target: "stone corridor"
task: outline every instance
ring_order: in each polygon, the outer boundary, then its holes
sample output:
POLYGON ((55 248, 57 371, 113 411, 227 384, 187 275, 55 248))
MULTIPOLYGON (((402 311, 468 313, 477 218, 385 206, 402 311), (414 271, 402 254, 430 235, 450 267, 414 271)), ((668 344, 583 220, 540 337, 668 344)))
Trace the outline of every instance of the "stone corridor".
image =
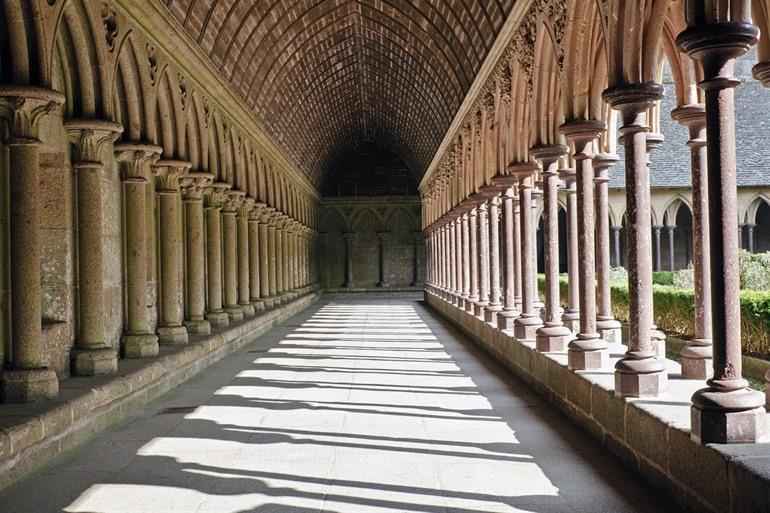
POLYGON ((661 512, 674 510, 604 449, 425 306, 421 301, 374 299, 344 300, 326 299, 295 316, 130 417, 126 421, 5 491, 0 499, 2 513, 213 512, 458 512, 661 512))

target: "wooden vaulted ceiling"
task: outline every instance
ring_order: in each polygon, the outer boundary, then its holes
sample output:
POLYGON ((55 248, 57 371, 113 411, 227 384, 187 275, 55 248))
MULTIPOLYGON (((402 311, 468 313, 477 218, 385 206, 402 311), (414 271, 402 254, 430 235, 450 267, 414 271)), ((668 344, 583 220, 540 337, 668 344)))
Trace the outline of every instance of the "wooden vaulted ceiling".
POLYGON ((335 158, 362 141, 371 141, 399 155, 419 178, 424 173, 512 7, 515 0, 164 0, 170 12, 212 61, 309 180, 318 185, 335 158))

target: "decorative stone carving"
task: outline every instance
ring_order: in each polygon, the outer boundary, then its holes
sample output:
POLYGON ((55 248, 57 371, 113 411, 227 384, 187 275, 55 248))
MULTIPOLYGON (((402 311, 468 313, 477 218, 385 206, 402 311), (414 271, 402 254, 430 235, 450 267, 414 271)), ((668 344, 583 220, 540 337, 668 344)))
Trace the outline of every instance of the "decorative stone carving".
POLYGON ((101 16, 105 34, 105 38, 109 52, 113 52, 115 49, 115 44, 118 34, 118 24, 117 15, 114 9, 107 4, 105 2, 102 6, 101 16))

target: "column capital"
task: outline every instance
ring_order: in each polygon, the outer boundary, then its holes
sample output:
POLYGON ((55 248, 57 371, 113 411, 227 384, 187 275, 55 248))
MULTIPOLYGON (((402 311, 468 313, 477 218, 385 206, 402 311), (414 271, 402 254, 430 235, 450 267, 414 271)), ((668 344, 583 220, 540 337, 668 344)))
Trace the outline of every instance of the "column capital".
POLYGON ((722 69, 725 63, 746 53, 750 47, 756 44, 759 38, 759 29, 754 25, 750 23, 750 17, 746 16, 746 20, 732 21, 723 21, 716 19, 705 19, 696 24, 692 24, 677 36, 676 41, 679 50, 702 63, 704 78, 699 84, 702 89, 734 87, 741 81, 733 78, 731 71, 727 73, 722 69))
POLYGON ((162 153, 162 148, 156 145, 141 143, 119 143, 114 146, 116 160, 120 163, 122 178, 123 181, 137 182, 147 182, 150 178, 150 165, 157 161, 162 153))
POLYGON ((558 144, 547 144, 535 146, 529 149, 529 153, 530 157, 542 162, 543 173, 557 173, 556 169, 549 171, 548 168, 553 164, 568 153, 569 149, 566 145, 558 144))
POLYGON ((258 215, 259 217, 259 223, 268 225, 271 223, 272 215, 275 209, 271 207, 265 205, 265 206, 261 208, 258 215))
POLYGON ((246 193, 243 191, 230 189, 227 192, 222 208, 223 213, 227 213, 231 214, 237 212, 243 202, 245 198, 246 193))
POLYGON ((705 105, 701 104, 686 104, 671 110, 671 118, 689 129, 690 140, 688 142, 688 146, 693 147, 702 147, 707 145, 705 129, 706 128, 705 105))
POLYGON ((74 149, 72 161, 74 168, 100 166, 106 164, 101 156, 101 151, 105 144, 115 142, 123 132, 123 126, 118 123, 101 120, 70 119, 64 122, 64 126, 69 142, 72 143, 74 149))
MULTIPOLYGON (((578 144, 592 141, 597 138, 606 131, 606 124, 600 120, 592 120, 574 120, 566 122, 559 127, 559 132, 564 136, 566 140, 578 144)), ((574 157, 577 161, 581 158, 592 158, 576 148, 574 157)))
POLYGON ((508 165, 507 169, 508 175, 514 176, 518 178, 526 178, 531 176, 538 171, 539 167, 535 162, 522 162, 518 163, 512 163, 508 165))
POLYGON ((497 197, 501 194, 502 188, 496 184, 492 184, 483 186, 479 189, 479 193, 484 196, 483 197, 487 202, 490 198, 497 197))
POLYGON ((518 184, 518 177, 511 175, 502 175, 498 174, 493 177, 493 181, 495 185, 499 187, 504 191, 511 189, 518 184))
POLYGON ((28 86, 6 85, 0 85, 0 119, 7 123, 9 128, 8 137, 5 143, 9 145, 19 145, 40 144, 40 122, 43 118, 65 103, 65 96, 61 93, 50 89, 28 86))
POLYGON ((228 191, 232 188, 230 184, 223 182, 213 182, 206 186, 204 192, 204 201, 206 208, 221 208, 227 197, 228 191))
POLYGON ((237 212, 239 217, 245 217, 249 218, 254 208, 256 200, 248 196, 244 196, 242 201, 238 208, 237 212))
POLYGON ((156 180, 156 190, 159 194, 172 192, 175 193, 179 190, 180 179, 188 173, 191 167, 191 163, 187 161, 166 159, 161 159, 152 165, 152 173, 156 180))
POLYGON ((609 168, 617 162, 619 158, 616 154, 604 153, 597 153, 593 160, 593 164, 595 175, 594 181, 596 184, 607 183, 609 182, 609 168))
POLYGON ((559 172, 560 177, 565 184, 568 193, 576 193, 576 172, 574 168, 561 168, 559 172))
POLYGON ((255 200, 255 201, 249 214, 249 222, 260 222, 261 215, 263 210, 266 206, 266 204, 255 200))
POLYGON ((342 232, 342 235, 345 241, 348 242, 352 242, 354 239, 356 234, 354 233, 356 232, 342 232))
POLYGON ((198 172, 189 172, 180 178, 180 185, 182 193, 183 201, 202 201, 205 189, 212 184, 215 177, 213 174, 198 172))

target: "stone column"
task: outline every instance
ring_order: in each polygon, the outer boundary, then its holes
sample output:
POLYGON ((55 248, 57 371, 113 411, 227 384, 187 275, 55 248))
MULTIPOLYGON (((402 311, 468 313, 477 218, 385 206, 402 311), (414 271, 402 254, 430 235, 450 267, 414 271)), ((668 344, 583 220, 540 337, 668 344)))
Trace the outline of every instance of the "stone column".
POLYGON ((690 148, 691 161, 693 215, 693 276, 695 296, 695 336, 682 350, 682 374, 684 378, 705 380, 713 376, 711 324, 711 301, 709 247, 708 179, 705 116, 705 106, 698 104, 680 106, 671 112, 672 118, 688 128, 690 138, 687 144, 690 148))
POLYGON ((596 222, 595 231, 596 235, 595 246, 597 269, 596 275, 597 283, 597 313, 596 328, 602 339, 610 343, 622 343, 621 325, 613 316, 611 306, 610 257, 609 211, 608 198, 609 168, 619 160, 617 155, 601 153, 596 155, 593 161, 595 173, 595 214, 596 222))
POLYGON ((698 84, 705 92, 708 176, 709 240, 713 343, 713 377, 707 381, 707 386, 693 394, 691 437, 697 441, 707 443, 754 442, 766 436, 767 426, 763 394, 749 388, 742 376, 742 363, 740 321, 739 258, 735 226, 737 216, 737 194, 735 140, 734 88, 741 82, 733 77, 735 59, 746 52, 757 41, 758 29, 750 23, 749 13, 742 10, 742 4, 733 1, 730 6, 731 22, 712 18, 725 15, 721 12, 705 12, 705 7, 694 5, 688 13, 688 28, 677 37, 677 44, 683 52, 702 62, 704 80, 698 84))
POLYGON ((274 277, 271 277, 271 262, 273 258, 271 255, 270 228, 272 221, 272 216, 273 208, 265 206, 260 210, 259 217, 258 233, 259 237, 260 281, 260 298, 264 303, 266 309, 274 306, 274 277))
MULTIPOLYGON (((345 242, 345 266, 346 272, 345 281, 342 287, 353 288, 353 277, 352 254, 352 245, 356 234, 352 232, 345 232, 343 235, 345 242)), ((443 282, 441 286, 444 286, 443 282)))
POLYGON ((615 267, 622 267, 621 259, 620 242, 620 233, 622 229, 622 226, 616 225, 612 226, 614 242, 614 251, 615 267))
POLYGON ((536 271, 534 257, 535 253, 532 247, 534 239, 533 234, 534 226, 531 195, 533 186, 534 174, 538 168, 535 163, 522 163, 509 166, 509 171, 519 179, 520 234, 521 246, 520 250, 521 262, 521 313, 514 323, 514 336, 520 340, 534 341, 538 330, 543 324, 538 312, 535 308, 535 297, 537 293, 534 277, 536 271))
POLYGON ((223 309, 222 270, 222 225, 221 212, 222 206, 228 195, 231 185, 221 182, 214 182, 205 189, 206 241, 208 296, 206 318, 212 327, 227 327, 229 323, 229 316, 223 309))
POLYGON ((484 321, 497 325, 497 314, 502 311, 503 307, 501 300, 500 281, 500 254, 499 231, 499 218, 500 196, 498 188, 495 188, 489 192, 491 196, 489 200, 489 269, 490 283, 490 301, 484 312, 484 321))
POLYGON ((655 240, 655 272, 661 271, 661 234, 663 227, 662 225, 653 225, 652 229, 653 228, 655 240))
POLYGON ((419 263, 419 248, 420 244, 424 244, 425 236, 423 232, 418 230, 413 232, 414 243, 413 250, 412 261, 413 259, 413 278, 411 286, 415 287, 420 286, 419 263))
POLYGON ((73 376, 88 376, 112 374, 117 372, 117 350, 105 343, 103 278, 104 260, 103 249, 104 239, 102 225, 102 176, 105 168, 104 149, 109 149, 107 153, 112 154, 112 144, 124 130, 120 124, 97 120, 67 120, 64 125, 70 141, 73 145, 72 164, 77 179, 78 307, 78 336, 70 354, 71 372, 73 376))
POLYGON ((469 297, 466 303, 466 312, 473 313, 475 309, 475 305, 479 300, 479 275, 478 264, 479 260, 478 253, 478 209, 474 207, 470 210, 468 219, 469 221, 469 257, 470 261, 469 270, 469 282, 470 284, 469 297))
POLYGON ((48 360, 42 337, 41 314, 42 290, 41 285, 40 175, 39 162, 41 121, 64 102, 64 96, 58 92, 34 87, 0 85, 0 118, 7 126, 4 143, 9 149, 9 177, 10 221, 9 226, 11 294, 10 315, 10 353, 0 380, 0 390, 4 403, 19 403, 52 399, 58 396, 58 381, 55 372, 47 367, 48 360))
POLYGON ((750 253, 754 253, 754 230, 757 224, 746 224, 747 232, 747 243, 748 247, 747 249, 750 253))
POLYGON ((457 262, 457 258, 456 223, 455 219, 449 221, 446 227, 448 240, 448 257, 449 281, 449 300, 454 304, 458 304, 458 292, 457 273, 458 269, 457 262))
POLYGON ((576 175, 573 169, 565 168, 560 171, 560 176, 565 183, 566 197, 567 256, 568 262, 568 305, 561 317, 563 323, 572 333, 577 334, 580 330, 579 291, 579 270, 580 264, 578 242, 578 221, 576 175))
POLYGON ((250 245, 249 218, 254 207, 255 201, 253 198, 245 197, 239 206, 237 212, 236 220, 237 228, 237 265, 238 287, 238 304, 241 308, 244 316, 251 317, 255 315, 255 309, 252 303, 250 266, 250 245))
POLYGON ((504 280, 502 289, 503 301, 503 307, 497 316, 497 327, 502 330, 511 331, 514 327, 514 321, 518 314, 515 302, 515 286, 514 211, 514 195, 513 186, 516 180, 513 176, 496 176, 494 180, 495 185, 499 187, 504 191, 502 195, 502 227, 503 249, 503 274, 504 280))
POLYGON ((466 310, 470 295, 470 250, 469 239, 470 235, 469 222, 469 216, 466 211, 462 216, 460 222, 461 257, 462 291, 461 297, 462 301, 462 308, 466 310))
POLYGON ((628 349, 624 357, 615 364, 615 394, 622 396, 657 396, 667 388, 667 378, 664 361, 658 359, 655 346, 652 289, 650 179, 647 144, 647 112, 662 96, 664 88, 654 83, 617 86, 606 90, 603 94, 604 99, 614 108, 621 111, 622 125, 619 130, 622 135, 625 155, 626 184, 627 248, 629 303, 629 332, 628 349))
POLYGON ((489 285, 490 281, 489 268, 489 234, 488 211, 486 200, 482 199, 477 208, 478 218, 478 262, 479 284, 479 299, 475 304, 474 315, 483 319, 485 309, 489 304, 489 285))
POLYGON ((545 314, 544 325, 536 331, 536 349, 543 352, 562 352, 571 333, 570 329, 565 327, 561 319, 560 304, 559 265, 558 197, 558 168, 559 160, 567 153, 568 149, 565 145, 546 145, 532 148, 529 155, 542 163, 542 170, 541 175, 543 180, 544 224, 543 244, 544 254, 545 293, 545 314))
POLYGON ((287 217, 282 213, 278 213, 275 228, 275 252, 276 250, 275 263, 276 287, 277 303, 286 303, 285 291, 285 265, 284 260, 285 256, 284 233, 284 229, 287 217))
POLYGON ((378 244, 378 254, 379 276, 379 280, 376 287, 387 287, 388 285, 385 278, 385 246, 386 242, 387 232, 377 232, 378 244))
POLYGON ((146 192, 150 177, 150 164, 157 161, 162 151, 161 147, 145 144, 121 143, 115 145, 116 157, 121 166, 121 170, 124 187, 124 230, 126 258, 125 265, 126 314, 124 324, 124 335, 122 339, 123 355, 127 358, 135 358, 153 356, 158 353, 158 336, 151 331, 148 308, 149 296, 147 277, 147 249, 146 192))
POLYGON ((739 249, 743 249, 743 231, 744 225, 743 223, 739 223, 737 227, 738 239, 738 245, 739 249))
POLYGON ((462 215, 461 209, 455 215, 457 216, 453 222, 454 237, 455 245, 455 250, 452 256, 455 264, 455 285, 456 303, 459 308, 464 309, 465 307, 465 299, 463 296, 463 252, 462 229, 462 215))
POLYGON ((261 212, 265 205, 264 203, 256 203, 249 213, 248 222, 249 270, 249 300, 253 306, 255 312, 260 312, 265 310, 265 303, 262 297, 263 288, 261 279, 263 274, 261 266, 263 251, 261 243, 260 222, 261 212))
POLYGON ((542 182, 537 175, 533 178, 532 199, 532 218, 533 226, 531 231, 532 237, 532 251, 533 273, 531 277, 533 281, 534 299, 534 308, 539 314, 542 320, 545 308, 545 304, 540 297, 537 274, 538 274, 538 252, 537 248, 538 212, 538 201, 542 194, 542 182))
POLYGON ((674 271, 674 264, 675 266, 674 257, 674 233, 677 225, 667 225, 666 227, 668 236, 669 254, 669 271, 674 271))
POLYGON ((160 284, 160 318, 157 332, 159 343, 170 344, 183 344, 188 342, 188 333, 183 323, 183 305, 181 281, 182 256, 180 250, 180 196, 179 179, 188 173, 191 166, 189 162, 174 160, 161 160, 152 168, 156 179, 156 193, 158 197, 160 268, 161 277, 160 284))
POLYGON ((184 176, 180 181, 185 212, 186 269, 185 270, 187 307, 184 324, 189 334, 209 335, 211 331, 211 325, 205 317, 206 290, 205 285, 205 251, 203 193, 206 187, 212 184, 215 175, 206 173, 192 172, 184 176))
POLYGON ((223 309, 228 315, 231 322, 243 320, 243 308, 239 305, 238 296, 238 235, 236 215, 245 197, 245 192, 236 190, 230 190, 225 201, 221 212, 222 222, 222 244, 223 252, 222 257, 224 302, 223 309))
MULTIPOLYGON (((521 219, 520 196, 514 194, 513 203, 513 227, 514 233, 513 237, 514 243, 514 280, 515 304, 518 311, 517 317, 522 310, 522 252, 521 243, 522 239, 521 228, 521 219)), ((514 176, 517 181, 519 180, 514 176)))

